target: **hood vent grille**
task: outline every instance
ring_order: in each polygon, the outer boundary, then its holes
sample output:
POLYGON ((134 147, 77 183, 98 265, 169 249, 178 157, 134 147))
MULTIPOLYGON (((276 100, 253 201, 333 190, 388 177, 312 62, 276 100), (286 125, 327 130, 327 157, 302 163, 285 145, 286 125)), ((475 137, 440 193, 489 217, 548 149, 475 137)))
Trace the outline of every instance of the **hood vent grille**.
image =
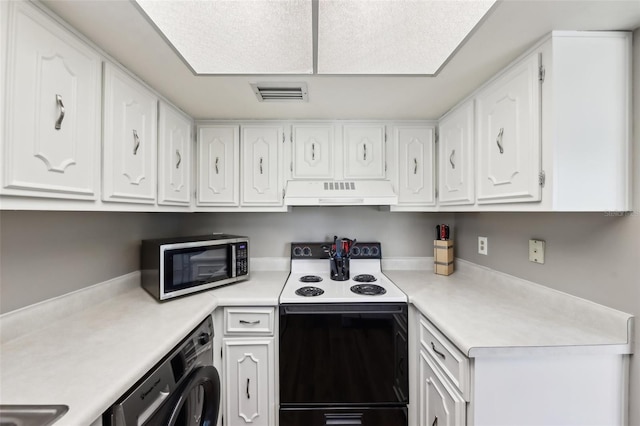
POLYGON ((355 182, 333 181, 328 182, 324 182, 323 187, 324 191, 345 191, 356 190, 355 182))
POLYGON ((260 102, 308 102, 308 93, 306 83, 267 82, 263 83, 251 83, 251 86, 256 96, 260 102))

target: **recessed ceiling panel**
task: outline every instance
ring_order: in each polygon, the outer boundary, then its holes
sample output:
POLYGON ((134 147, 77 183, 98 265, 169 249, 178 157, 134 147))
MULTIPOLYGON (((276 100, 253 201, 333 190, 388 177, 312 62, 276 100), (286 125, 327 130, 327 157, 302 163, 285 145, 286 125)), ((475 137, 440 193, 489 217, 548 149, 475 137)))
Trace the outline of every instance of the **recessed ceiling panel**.
POLYGON ((318 74, 435 74, 493 5, 494 0, 320 0, 318 11, 318 74))
POLYGON ((311 74, 313 70, 312 10, 311 0, 266 0, 254 1, 248 0, 180 1, 136 0, 138 5, 197 74, 311 74))

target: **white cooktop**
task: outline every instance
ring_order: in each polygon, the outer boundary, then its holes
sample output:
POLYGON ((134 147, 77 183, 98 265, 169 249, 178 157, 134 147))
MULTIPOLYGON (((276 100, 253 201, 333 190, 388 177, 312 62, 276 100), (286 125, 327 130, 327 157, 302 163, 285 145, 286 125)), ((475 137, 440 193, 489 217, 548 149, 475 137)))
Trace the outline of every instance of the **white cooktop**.
POLYGON ((390 280, 381 272, 380 260, 368 259, 350 260, 350 279, 345 281, 335 281, 330 279, 330 265, 328 259, 309 259, 307 260, 291 260, 291 273, 280 296, 280 303, 340 303, 407 302, 407 296, 390 280), (374 284, 382 287, 387 291, 383 294, 375 295, 367 295, 357 294, 351 291, 351 287, 359 284, 374 284), (323 290, 323 294, 311 297, 297 295, 295 291, 304 286, 312 286, 323 290), (354 277, 361 274, 372 274, 377 280, 371 283, 362 283, 354 281, 354 277), (307 275, 316 275, 323 279, 319 282, 307 283, 299 281, 301 277, 307 275))

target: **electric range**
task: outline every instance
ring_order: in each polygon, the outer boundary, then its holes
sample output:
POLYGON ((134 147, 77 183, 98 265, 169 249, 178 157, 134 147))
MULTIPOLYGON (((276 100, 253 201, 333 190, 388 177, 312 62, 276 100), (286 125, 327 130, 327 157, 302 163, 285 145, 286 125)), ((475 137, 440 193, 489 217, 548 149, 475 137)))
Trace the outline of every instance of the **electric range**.
POLYGON ((332 249, 332 243, 291 243, 291 273, 280 296, 279 317, 279 365, 280 401, 279 412, 280 426, 317 426, 354 424, 365 426, 408 426, 407 405, 409 401, 408 386, 408 308, 406 295, 381 272, 382 251, 380 243, 358 243, 342 251, 332 249))
POLYGON ((330 272, 330 260, 326 248, 331 243, 291 243, 291 272, 280 296, 280 303, 336 303, 407 302, 407 297, 397 286, 382 273, 381 266, 382 252, 380 243, 358 243, 350 248, 349 259, 349 279, 344 281, 336 281, 331 279, 330 272))

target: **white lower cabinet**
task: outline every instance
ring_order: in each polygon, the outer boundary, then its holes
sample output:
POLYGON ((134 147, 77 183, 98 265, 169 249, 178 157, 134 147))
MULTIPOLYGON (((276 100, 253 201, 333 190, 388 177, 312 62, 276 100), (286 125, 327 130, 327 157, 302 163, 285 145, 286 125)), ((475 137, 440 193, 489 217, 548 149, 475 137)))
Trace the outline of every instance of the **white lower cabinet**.
POLYGON ((464 399, 449 383, 442 375, 435 366, 435 362, 426 351, 421 349, 419 363, 420 393, 420 397, 418 401, 419 412, 418 416, 420 425, 443 426, 464 426, 466 423, 465 419, 466 411, 466 403, 464 399))
POLYGON ((585 348, 512 348, 471 348, 469 358, 456 347, 420 312, 414 311, 413 322, 417 327, 413 332, 415 345, 411 345, 410 377, 417 377, 418 381, 412 384, 410 423, 422 426, 445 426, 543 425, 548 426, 615 425, 626 424, 627 400, 628 355, 612 353, 591 353, 585 348))
POLYGON ((274 337, 261 339, 225 339, 223 344, 224 348, 224 391, 226 398, 224 414, 225 414, 224 424, 229 426, 244 425, 268 426, 275 424, 274 395, 273 389, 274 381, 274 337))
POLYGON ((216 337, 216 344, 221 346, 221 362, 213 361, 221 374, 221 411, 217 425, 232 426, 275 426, 277 411, 276 372, 275 307, 269 306, 258 307, 225 307, 214 312, 215 327, 221 337, 216 337))

